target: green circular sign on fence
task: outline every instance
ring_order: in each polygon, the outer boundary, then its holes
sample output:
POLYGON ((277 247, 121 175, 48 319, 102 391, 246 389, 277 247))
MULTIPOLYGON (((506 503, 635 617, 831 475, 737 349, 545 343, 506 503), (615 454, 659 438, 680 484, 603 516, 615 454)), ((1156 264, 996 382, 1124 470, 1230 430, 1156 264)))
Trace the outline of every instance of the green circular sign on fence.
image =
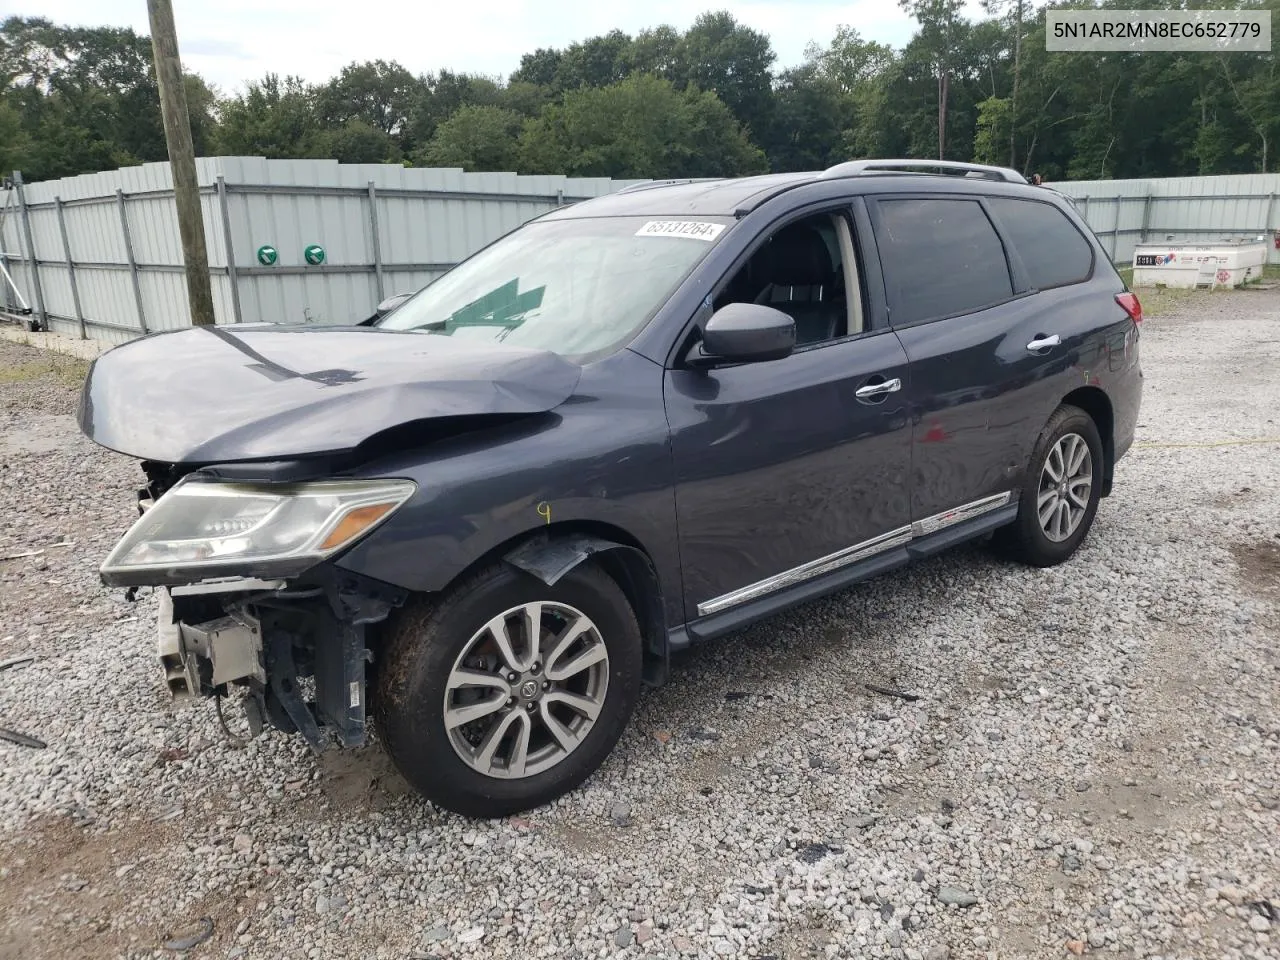
POLYGON ((269 244, 258 247, 256 254, 258 262, 263 266, 272 266, 277 262, 278 256, 278 252, 276 248, 269 244))
POLYGON ((319 265, 323 263, 325 259, 325 251, 319 244, 310 244, 305 247, 303 253, 305 261, 309 264, 314 265, 319 265))

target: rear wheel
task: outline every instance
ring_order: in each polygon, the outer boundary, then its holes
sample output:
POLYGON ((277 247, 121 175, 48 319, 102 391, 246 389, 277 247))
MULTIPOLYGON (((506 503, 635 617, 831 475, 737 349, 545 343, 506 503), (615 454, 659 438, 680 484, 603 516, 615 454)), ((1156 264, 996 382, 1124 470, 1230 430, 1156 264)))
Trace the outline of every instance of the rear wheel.
POLYGON ((1091 528, 1101 494, 1104 465, 1102 443, 1095 423, 1084 410, 1064 404, 1053 414, 1036 444, 1026 477, 1015 522, 1001 531, 998 540, 1020 560, 1034 566, 1047 567, 1062 563, 1073 555, 1091 528))
POLYGON ((619 739, 637 700, 641 674, 641 639, 636 619, 621 588, 599 568, 584 563, 551 586, 505 565, 487 568, 435 602, 425 598, 406 608, 392 626, 377 678, 374 703, 379 730, 396 767, 419 792, 444 808, 473 817, 500 817, 541 805, 577 787, 597 769, 619 739))

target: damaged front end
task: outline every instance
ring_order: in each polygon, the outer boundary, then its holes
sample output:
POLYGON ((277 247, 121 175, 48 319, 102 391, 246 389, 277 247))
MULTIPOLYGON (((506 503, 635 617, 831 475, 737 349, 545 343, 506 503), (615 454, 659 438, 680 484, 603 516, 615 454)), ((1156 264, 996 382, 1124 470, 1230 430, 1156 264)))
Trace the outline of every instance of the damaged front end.
POLYGON ((343 746, 361 746, 365 738, 367 664, 371 661, 369 631, 407 598, 405 590, 339 569, 327 561, 370 532, 413 493, 413 483, 400 480, 242 481, 213 469, 185 472, 165 464, 145 463, 150 482, 139 494, 139 520, 102 565, 102 580, 109 586, 154 586, 158 600, 158 652, 167 688, 177 702, 226 697, 237 687, 251 736, 269 725, 288 733, 299 733, 318 754, 335 738, 343 746))

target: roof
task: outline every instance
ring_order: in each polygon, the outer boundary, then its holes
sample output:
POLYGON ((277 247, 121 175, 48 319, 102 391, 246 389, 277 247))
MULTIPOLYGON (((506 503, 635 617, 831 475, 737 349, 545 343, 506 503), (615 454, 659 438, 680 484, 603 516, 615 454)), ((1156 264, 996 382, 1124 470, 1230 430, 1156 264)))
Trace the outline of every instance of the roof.
POLYGON ((779 189, 817 180, 821 173, 807 172, 695 181, 659 182, 637 185, 619 192, 580 202, 552 213, 543 219, 640 215, 681 215, 732 216, 744 206, 751 206, 758 195, 766 196, 779 189))
POLYGON ((631 185, 617 192, 581 202, 552 212, 540 219, 572 219, 592 217, 637 216, 678 216, 693 215, 730 217, 754 208, 776 194, 804 185, 857 179, 865 184, 883 183, 886 178, 912 177, 925 190, 935 189, 945 183, 944 189, 978 193, 1043 189, 1029 187, 1021 175, 1010 169, 948 161, 893 160, 858 160, 839 164, 824 171, 785 173, 733 178, 717 178, 649 181, 631 185))

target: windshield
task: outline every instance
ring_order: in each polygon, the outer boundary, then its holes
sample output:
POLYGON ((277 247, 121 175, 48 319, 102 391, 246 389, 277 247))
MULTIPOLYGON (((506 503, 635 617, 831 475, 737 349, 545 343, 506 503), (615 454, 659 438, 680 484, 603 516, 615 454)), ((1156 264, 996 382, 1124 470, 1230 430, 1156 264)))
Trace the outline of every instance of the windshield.
POLYGON ((696 221, 673 218, 614 217, 542 221, 526 224, 443 275, 385 317, 378 325, 384 328, 490 340, 551 351, 576 358, 607 353, 622 345, 644 325, 731 225, 731 218, 704 218, 696 221))

